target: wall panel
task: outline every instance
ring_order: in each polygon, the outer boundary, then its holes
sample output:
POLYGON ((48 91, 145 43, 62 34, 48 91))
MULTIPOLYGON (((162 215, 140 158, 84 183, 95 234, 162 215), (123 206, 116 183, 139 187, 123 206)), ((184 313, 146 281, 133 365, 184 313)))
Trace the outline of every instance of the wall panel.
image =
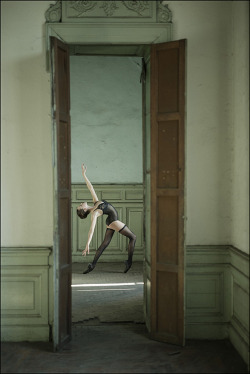
POLYGON ((2 248, 1 253, 2 262, 1 273, 1 339, 4 341, 35 340, 48 341, 50 334, 51 314, 52 305, 50 301, 51 273, 50 258, 51 250, 47 248, 2 248))
POLYGON ((246 363, 249 363, 249 255, 231 246, 187 246, 186 252, 186 339, 222 339, 229 338, 246 363))

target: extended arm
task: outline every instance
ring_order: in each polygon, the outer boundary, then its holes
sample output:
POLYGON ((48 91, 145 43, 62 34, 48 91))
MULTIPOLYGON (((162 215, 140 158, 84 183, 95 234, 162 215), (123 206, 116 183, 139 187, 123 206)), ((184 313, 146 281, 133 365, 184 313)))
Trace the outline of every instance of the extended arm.
POLYGON ((86 165, 85 167, 83 163, 82 166, 82 174, 86 182, 88 188, 92 196, 94 203, 98 201, 99 201, 99 200, 91 183, 87 177, 86 174, 86 169, 87 171, 86 165))
POLYGON ((82 253, 83 256, 86 256, 87 252, 89 255, 89 246, 91 242, 95 228, 98 214, 96 211, 96 213, 94 212, 91 216, 91 225, 88 235, 88 239, 85 249, 82 253))

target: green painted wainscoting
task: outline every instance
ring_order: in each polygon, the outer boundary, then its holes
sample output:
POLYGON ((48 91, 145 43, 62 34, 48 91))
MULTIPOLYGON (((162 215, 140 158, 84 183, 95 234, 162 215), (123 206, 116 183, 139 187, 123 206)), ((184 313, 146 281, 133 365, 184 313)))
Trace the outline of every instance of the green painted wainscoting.
POLYGON ((241 251, 231 246, 187 246, 186 251, 186 299, 185 303, 186 307, 186 338, 191 339, 220 339, 229 338, 232 343, 247 364, 249 365, 249 256, 241 251))
MULTIPOLYGON (((134 261, 142 261, 145 246, 144 229, 143 191, 143 184, 124 184, 118 185, 92 184, 95 190, 99 200, 106 200, 112 204, 118 212, 119 220, 125 223, 137 236, 136 245, 134 255, 134 261)), ((91 222, 89 216, 85 219, 80 219, 76 213, 77 206, 83 201, 87 201, 90 205, 93 204, 90 192, 85 184, 72 184, 72 262, 91 262, 95 254, 95 251, 101 243, 104 237, 106 229, 105 221, 107 216, 98 218, 96 227, 90 247, 90 254, 86 256, 82 256, 82 251, 85 247, 91 222)), ((104 252, 99 261, 104 262, 126 261, 127 257, 127 251, 128 239, 119 233, 115 233, 109 246, 104 252)))
POLYGON ((53 271, 52 252, 50 248, 1 248, 1 341, 48 341, 50 337, 51 328, 53 317, 53 271))
POLYGON ((248 365, 248 369, 250 369, 249 354, 249 283, 249 256, 233 247, 229 247, 230 264, 229 291, 231 304, 230 305, 230 315, 229 336, 230 340, 240 353, 244 360, 248 365))

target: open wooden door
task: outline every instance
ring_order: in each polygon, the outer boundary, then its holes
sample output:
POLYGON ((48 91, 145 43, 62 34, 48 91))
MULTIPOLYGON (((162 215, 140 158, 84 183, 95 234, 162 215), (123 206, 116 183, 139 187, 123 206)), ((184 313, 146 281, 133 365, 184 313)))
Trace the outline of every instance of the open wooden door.
POLYGON ((70 87, 69 64, 69 57, 68 46, 64 44, 56 38, 51 37, 52 87, 53 113, 53 137, 54 163, 53 167, 54 171, 54 270, 54 329, 53 333, 54 351, 61 349, 63 345, 71 339, 71 141, 70 118, 70 87))
POLYGON ((151 68, 150 72, 151 76, 151 281, 151 337, 157 340, 180 345, 184 345, 184 127, 185 105, 185 40, 151 45, 151 68))

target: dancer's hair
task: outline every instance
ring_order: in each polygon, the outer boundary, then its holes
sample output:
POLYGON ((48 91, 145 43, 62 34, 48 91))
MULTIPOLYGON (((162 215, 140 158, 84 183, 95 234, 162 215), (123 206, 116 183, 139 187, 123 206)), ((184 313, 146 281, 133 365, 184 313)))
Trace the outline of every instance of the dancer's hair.
POLYGON ((82 209, 77 209, 77 216, 78 214, 79 218, 84 219, 88 216, 90 212, 89 210, 85 211, 82 209))

